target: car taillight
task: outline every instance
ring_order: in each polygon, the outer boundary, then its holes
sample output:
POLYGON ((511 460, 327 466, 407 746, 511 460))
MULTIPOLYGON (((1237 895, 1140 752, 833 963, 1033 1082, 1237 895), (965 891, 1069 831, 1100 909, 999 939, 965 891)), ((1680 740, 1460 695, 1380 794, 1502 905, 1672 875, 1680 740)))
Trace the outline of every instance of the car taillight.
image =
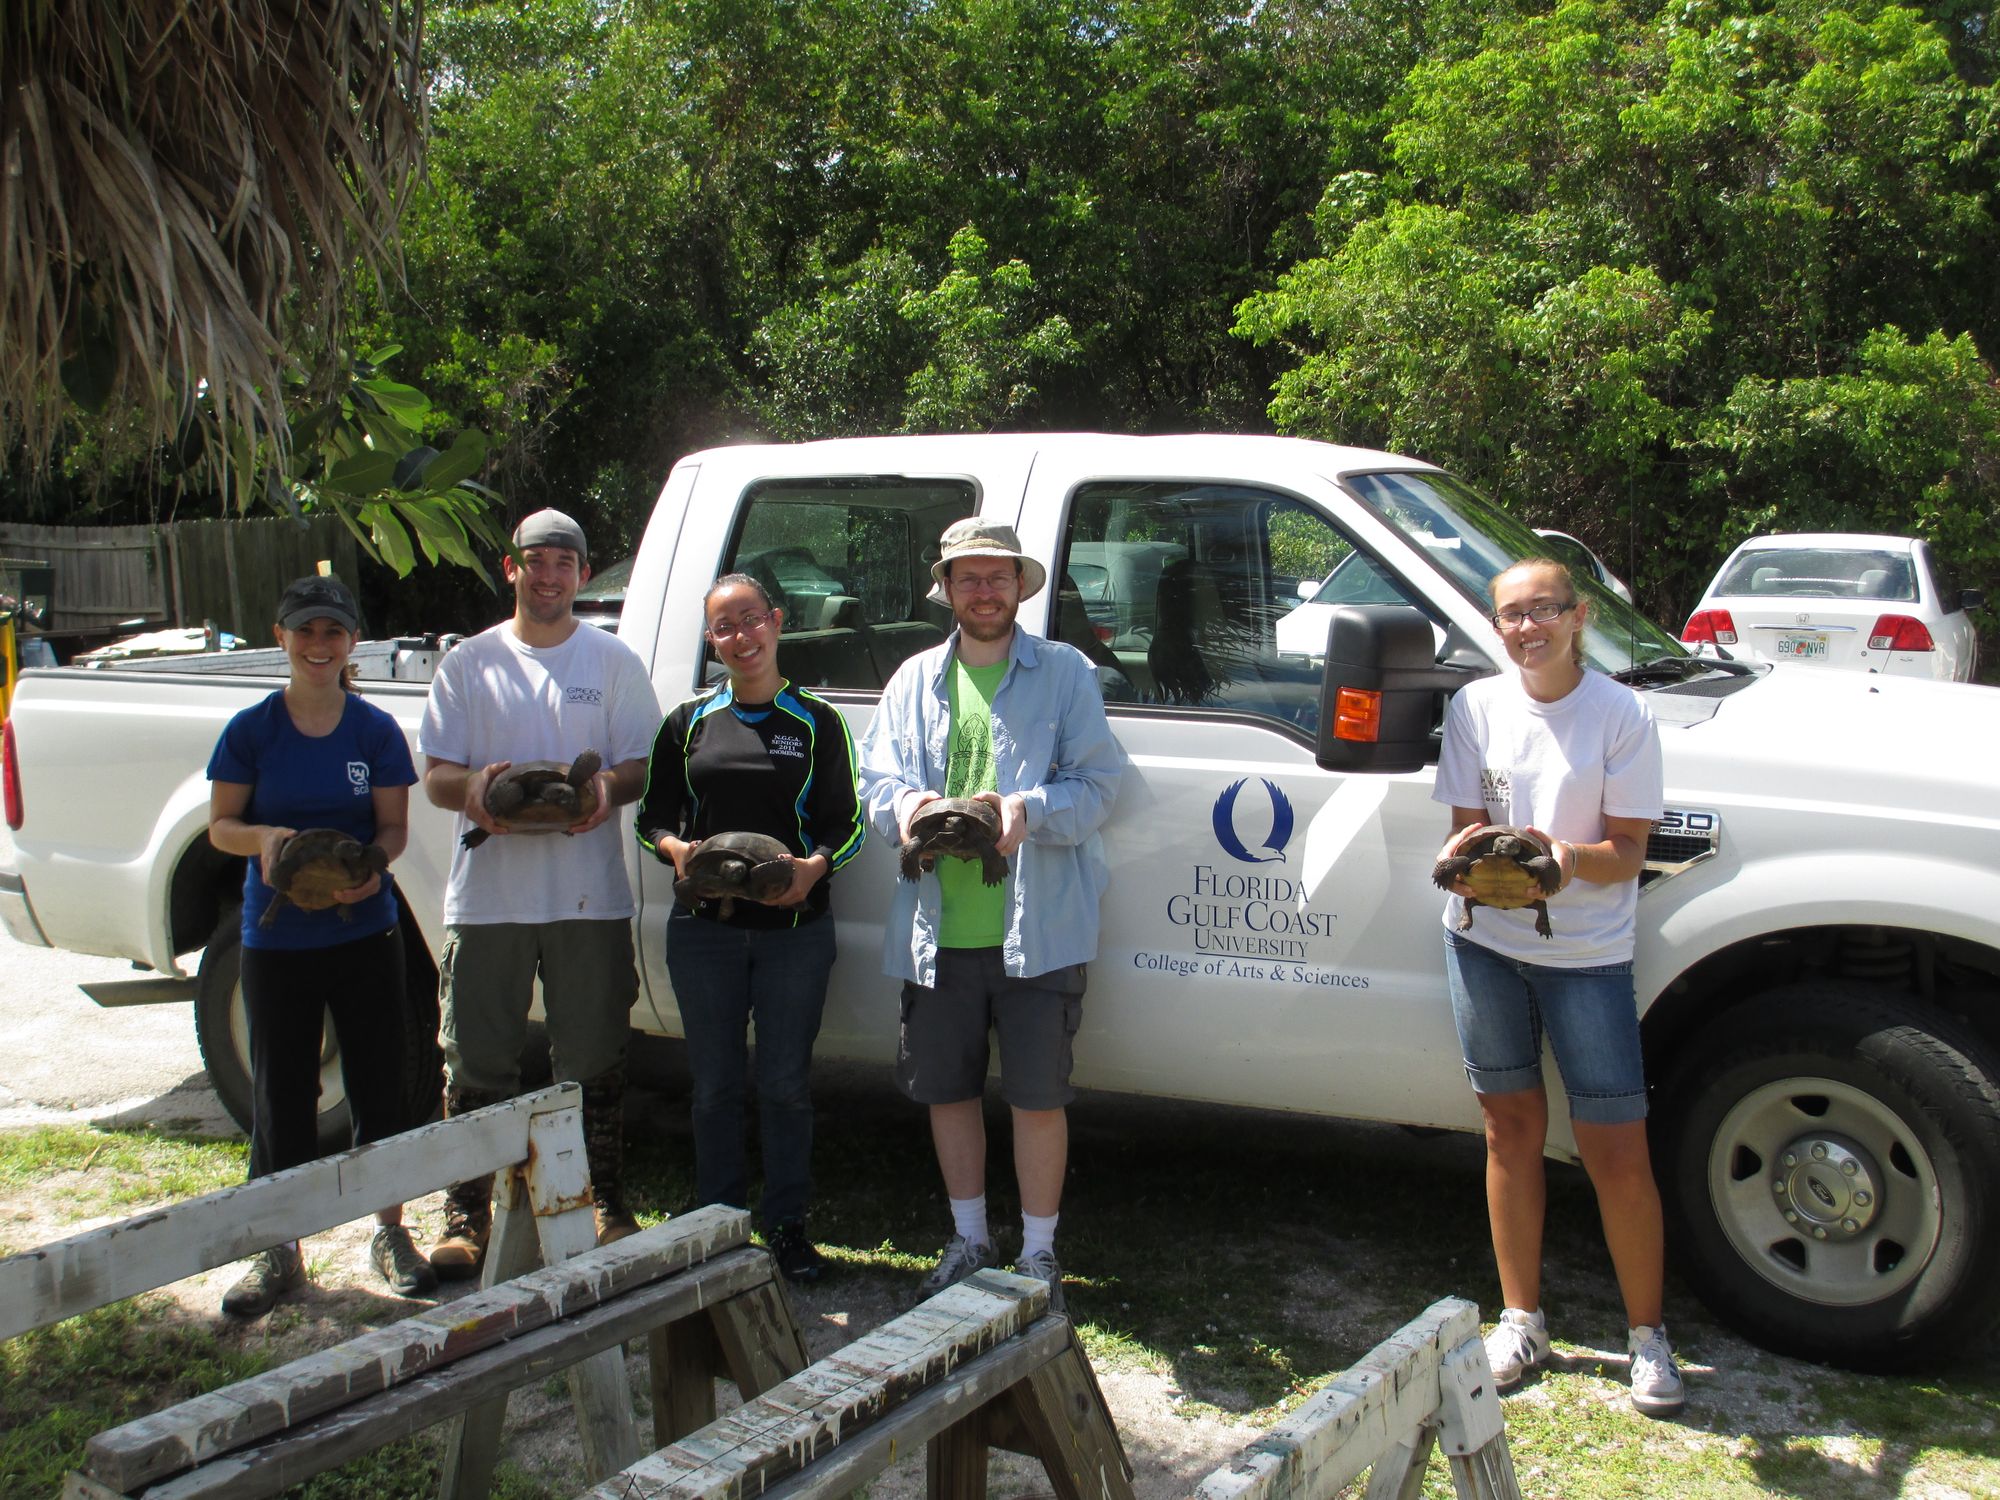
POLYGON ((1912 617, 1896 614, 1884 614, 1878 618, 1871 630, 1868 642, 1870 649, 1899 652, 1931 651, 1935 648, 1933 638, 1923 623, 1912 617))
POLYGON ((1689 618, 1681 633, 1683 643, 1725 646, 1737 644, 1738 638, 1732 615, 1725 609, 1696 610, 1689 618))
POLYGON ((1115 627, 1102 624, 1094 624, 1092 628, 1095 636, 1100 642, 1108 644, 1115 636, 1115 627))
POLYGON ((24 822, 24 806, 21 792, 15 734, 11 719, 0 723, 0 791, 3 795, 5 820, 10 829, 19 830, 24 822))

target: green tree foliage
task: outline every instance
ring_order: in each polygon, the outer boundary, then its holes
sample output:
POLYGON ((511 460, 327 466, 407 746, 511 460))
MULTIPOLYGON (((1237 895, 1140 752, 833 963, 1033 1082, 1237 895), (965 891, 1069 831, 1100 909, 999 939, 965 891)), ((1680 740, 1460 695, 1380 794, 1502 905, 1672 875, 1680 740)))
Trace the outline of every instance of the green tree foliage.
MULTIPOLYGON (((482 478, 512 514, 553 503, 579 514, 607 562, 635 543, 664 472, 685 451, 742 438, 1027 426, 1288 431, 1385 446, 1450 464, 1534 521, 1583 534, 1670 617, 1716 564, 1718 540, 1772 525, 1870 524, 1925 531, 1962 562, 1979 561, 1991 524, 2000 98, 1987 0, 1346 0, 1226 4, 1202 0, 430 0, 423 37, 431 136, 424 180, 400 196, 403 267, 309 337, 400 349, 397 376, 431 396, 399 460, 465 426, 491 435, 482 478)), ((380 531, 368 505, 411 501, 394 489, 339 501, 386 558, 417 556, 433 516, 380 531)), ((132 444, 114 412, 64 451, 71 470, 115 464, 132 444)), ((291 487, 380 472, 383 435, 369 454, 309 452, 291 487)), ((280 493, 245 466, 233 481, 251 497, 280 493)))
POLYGON ((1861 524, 1927 535, 1995 581, 2000 558, 1989 551, 1997 444, 1991 352, 2000 330, 1992 192, 2000 162, 2000 104, 1967 21, 1886 4, 1800 3, 1754 11, 1731 0, 1696 0, 1661 8, 1572 0, 1550 13, 1496 21, 1475 53, 1419 62, 1384 134, 1390 155, 1380 176, 1349 174, 1330 183, 1314 222, 1320 248, 1238 308, 1237 333, 1290 355, 1269 410, 1280 429, 1413 450, 1456 466, 1534 521, 1575 530, 1630 567, 1663 614, 1683 606, 1717 562, 1716 542, 1766 530, 1861 524))
POLYGON ((969 226, 951 237, 951 270, 933 290, 908 294, 898 311, 916 330, 929 358, 908 378, 904 428, 911 432, 991 429, 1018 415, 1036 392, 1030 378, 1036 370, 1074 362, 1079 352, 1067 320, 1059 314, 1036 320, 1031 309, 1036 287, 1031 270, 1019 259, 992 267, 988 243, 969 226))

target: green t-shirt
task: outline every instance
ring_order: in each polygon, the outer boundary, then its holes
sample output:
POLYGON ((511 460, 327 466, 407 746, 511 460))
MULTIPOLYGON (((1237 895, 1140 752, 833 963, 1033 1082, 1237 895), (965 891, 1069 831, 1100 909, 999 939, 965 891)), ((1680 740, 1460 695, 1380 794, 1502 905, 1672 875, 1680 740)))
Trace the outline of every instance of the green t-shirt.
MULTIPOLYGON (((987 667, 967 668, 955 658, 946 680, 951 717, 945 796, 959 798, 997 789, 991 728, 991 704, 1009 664, 1005 661, 987 667)), ((1005 938, 1005 885, 985 885, 978 862, 945 857, 935 864, 941 893, 940 946, 956 948, 1000 947, 1005 938)))

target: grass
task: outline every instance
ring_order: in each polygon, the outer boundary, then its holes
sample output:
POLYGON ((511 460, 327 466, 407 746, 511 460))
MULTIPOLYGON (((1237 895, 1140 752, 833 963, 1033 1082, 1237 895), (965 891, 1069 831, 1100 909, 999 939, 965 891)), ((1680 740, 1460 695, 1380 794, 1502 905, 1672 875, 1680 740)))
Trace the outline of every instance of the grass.
MULTIPOLYGON (((1099 1370, 1146 1370, 1175 1390, 1174 1414, 1240 1423, 1247 1442, 1439 1296, 1464 1295, 1490 1310, 1498 1301, 1485 1235, 1477 1142, 1319 1120, 1091 1097, 1072 1110, 1072 1168, 1060 1241, 1081 1338, 1099 1370)), ((1680 1423, 1640 1419, 1625 1402, 1622 1321, 1587 1184, 1569 1168, 1551 1173, 1547 1300, 1558 1338, 1556 1367, 1504 1404, 1523 1496, 1725 1500, 1766 1494, 1812 1500, 1874 1500, 1901 1495, 2000 1497, 2000 1362, 1988 1353, 1960 1368, 1901 1377, 1863 1376, 1812 1367, 1751 1348, 1708 1317, 1686 1285, 1669 1285, 1670 1319, 1690 1369, 1692 1406, 1680 1423)), ((90 1431, 254 1367, 240 1340, 169 1318, 153 1298, 0 1346, 0 1495, 48 1494, 90 1431)), ((830 1068, 820 1090, 813 1235, 840 1271, 830 1289, 800 1298, 804 1310, 902 1306, 950 1229, 921 1113, 895 1096, 881 1072, 830 1068)), ((240 1149, 65 1129, 0 1136, 0 1184, 50 1182, 58 1191, 105 1192, 109 1180, 161 1170, 199 1190, 241 1178, 240 1149)), ((627 1167, 633 1208, 645 1221, 688 1207, 692 1181, 685 1087, 635 1097, 627 1167)), ((421 1441, 378 1453, 305 1493, 414 1500, 435 1492, 435 1451, 421 1441)), ((1016 1228, 1004 1109, 989 1109, 993 1221, 1005 1240, 1016 1228)), ((502 1492, 517 1500, 557 1492, 515 1470, 502 1492)), ((1423 1493, 1442 1500, 1453 1492, 1444 1460, 1433 1459, 1423 1493)))
POLYGON ((101 1130, 82 1126, 50 1125, 0 1133, 0 1193, 31 1189, 60 1200, 67 1216, 78 1219, 126 1210, 139 1205, 195 1196, 243 1182, 248 1158, 247 1143, 157 1135, 141 1131, 101 1130))
MULTIPOLYGON (((265 1369, 270 1357, 214 1324, 186 1321, 163 1297, 146 1296, 99 1310, 0 1344, 0 1497, 44 1497, 61 1492, 64 1475, 80 1463, 85 1442, 97 1432, 265 1369)), ((411 1500, 436 1495, 440 1468, 435 1437, 397 1442, 286 1493, 303 1500, 411 1500)), ((555 1500, 552 1495, 511 1465, 502 1465, 493 1494, 501 1500, 555 1500)))

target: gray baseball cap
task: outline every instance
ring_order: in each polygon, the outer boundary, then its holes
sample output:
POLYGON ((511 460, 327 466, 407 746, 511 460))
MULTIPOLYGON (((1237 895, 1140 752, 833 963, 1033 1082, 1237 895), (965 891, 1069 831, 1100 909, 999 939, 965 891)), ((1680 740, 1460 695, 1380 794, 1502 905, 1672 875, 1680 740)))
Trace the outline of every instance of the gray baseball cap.
POLYGON ((359 633, 359 611, 354 596, 344 583, 332 575, 309 575, 293 581, 282 594, 277 610, 277 623, 287 629, 296 629, 313 619, 328 618, 352 633, 359 633))
POLYGON ((514 546, 521 549, 533 547, 562 547, 576 552, 582 561, 588 561, 588 550, 582 528, 571 516, 551 508, 545 508, 529 515, 520 522, 513 535, 514 546))

